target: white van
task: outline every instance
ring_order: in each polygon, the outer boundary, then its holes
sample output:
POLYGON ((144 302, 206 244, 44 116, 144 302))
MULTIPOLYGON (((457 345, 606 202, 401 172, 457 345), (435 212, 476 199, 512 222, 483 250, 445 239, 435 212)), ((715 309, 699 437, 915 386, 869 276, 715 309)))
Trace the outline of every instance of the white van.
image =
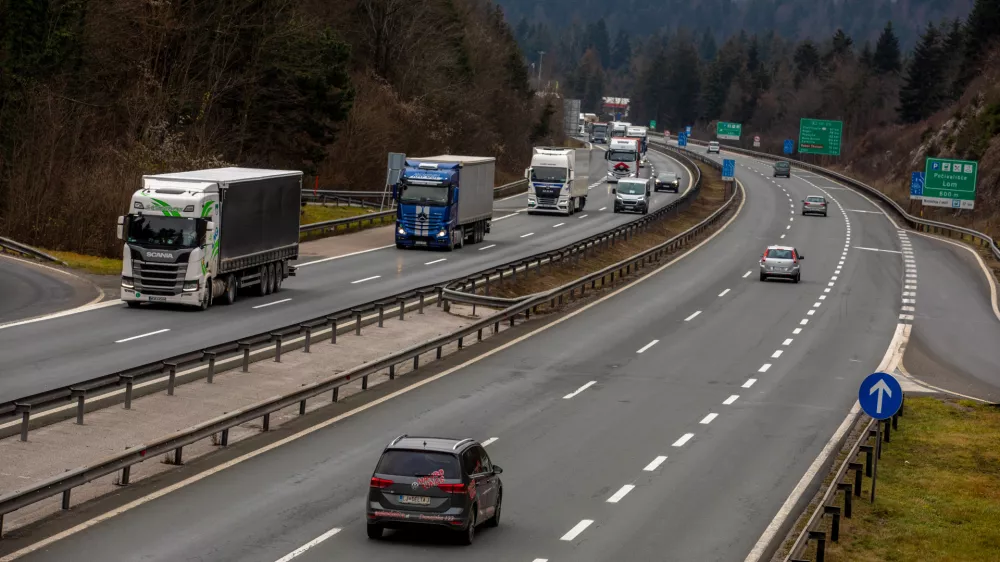
POLYGON ((720 143, 717 141, 710 141, 708 144, 707 153, 713 153, 720 154, 720 143))

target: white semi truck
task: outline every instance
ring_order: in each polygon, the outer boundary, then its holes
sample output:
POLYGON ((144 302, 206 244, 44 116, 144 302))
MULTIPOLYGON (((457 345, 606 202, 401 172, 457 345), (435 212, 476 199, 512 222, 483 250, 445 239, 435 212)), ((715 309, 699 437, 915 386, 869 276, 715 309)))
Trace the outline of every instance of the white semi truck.
POLYGON ((209 308, 217 297, 226 304, 234 302, 240 289, 253 288, 255 294, 266 295, 279 290, 283 280, 295 272, 288 262, 298 257, 300 203, 303 173, 299 171, 271 170, 232 167, 143 176, 141 189, 132 194, 128 214, 118 218, 118 238, 124 241, 121 299, 131 308, 146 303, 169 303, 209 308))
MULTIPOLYGON (((525 172, 525 178, 529 180, 528 213, 543 212, 556 212, 570 215, 584 208, 587 200, 588 190, 587 174, 580 175, 579 170, 589 170, 589 161, 579 163, 583 165, 578 167, 576 150, 556 147, 535 147, 530 166, 525 172)), ((589 156, 589 151, 582 151, 583 155, 589 156)))
POLYGON ((641 156, 640 140, 631 138, 612 138, 607 151, 603 154, 607 162, 607 182, 615 183, 622 179, 639 177, 639 164, 641 156))
POLYGON ((627 138, 636 138, 640 140, 640 148, 641 152, 640 167, 644 167, 646 163, 648 163, 647 157, 648 135, 648 131, 647 127, 641 126, 627 126, 627 138))

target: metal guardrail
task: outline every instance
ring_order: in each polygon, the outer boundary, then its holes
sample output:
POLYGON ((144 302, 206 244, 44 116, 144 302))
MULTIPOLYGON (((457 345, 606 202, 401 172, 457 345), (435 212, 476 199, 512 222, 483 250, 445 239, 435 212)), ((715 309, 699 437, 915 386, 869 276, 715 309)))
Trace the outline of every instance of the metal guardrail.
MULTIPOLYGON (((773 161, 782 160, 787 161, 797 166, 832 178, 875 197, 882 203, 889 206, 912 228, 919 231, 945 235, 950 238, 959 238, 966 242, 973 243, 981 247, 988 248, 996 259, 1000 262, 1000 250, 995 241, 990 235, 971 229, 942 222, 925 219, 911 215, 890 197, 878 190, 864 183, 834 171, 798 160, 776 155, 723 145, 723 149, 749 156, 773 161)), ((704 141, 693 140, 689 139, 691 143, 704 144, 704 141)))
POLYGON ((32 247, 4 237, 0 237, 0 247, 4 250, 20 254, 26 256, 46 261, 57 263, 66 266, 65 262, 42 251, 32 247))
MULTIPOLYGON (((565 296, 572 300, 577 292, 583 297, 587 287, 616 287, 616 273, 619 280, 639 269, 660 260, 696 240, 697 236, 716 223, 741 196, 741 190, 735 190, 722 206, 695 226, 660 244, 631 257, 542 294, 533 296, 464 328, 403 350, 307 386, 291 394, 275 397, 178 432, 148 444, 138 445, 93 465, 72 470, 25 489, 0 497, 0 535, 3 515, 62 493, 62 509, 69 509, 72 489, 97 479, 120 471, 119 485, 128 485, 131 467, 148 459, 172 453, 175 464, 181 464, 183 447, 215 435, 220 435, 219 444, 227 447, 230 428, 261 418, 263 431, 269 431, 270 414, 298 403, 300 415, 304 413, 307 400, 332 392, 332 401, 338 401, 339 387, 361 379, 363 389, 367 388, 368 377, 388 369, 392 379, 395 366, 412 360, 414 369, 418 369, 421 356, 432 353, 441 359, 443 347, 456 342, 461 349, 464 339, 474 334, 481 340, 483 331, 492 327, 498 333, 500 322, 509 322, 512 326, 520 316, 526 320, 541 307, 561 304, 565 296)), ((700 168, 692 166, 697 175, 696 184, 684 197, 657 211, 606 233, 589 238, 587 244, 573 244, 571 249, 544 253, 546 259, 559 261, 583 255, 590 249, 614 243, 616 238, 611 232, 629 237, 648 228, 654 215, 663 217, 683 206, 690 206, 701 185, 700 168)), ((244 369, 248 367, 250 342, 231 342, 228 347, 236 343, 244 353, 244 369)), ((159 369, 169 365, 172 374, 179 364, 179 360, 158 362, 152 365, 159 369)), ((334 322, 333 343, 337 334, 335 314, 321 318, 320 323, 334 322)), ((270 333, 268 337, 278 337, 277 359, 280 359, 281 330, 270 333)), ((217 352, 206 350, 192 354, 203 357, 210 353, 213 361, 217 352)), ((307 351, 311 337, 310 328, 305 335, 307 351)), ((356 308, 357 329, 360 333, 360 312, 356 308)), ((311 324, 298 324, 298 331, 311 324)), ((719 163, 707 161, 711 165, 720 169, 719 163)))

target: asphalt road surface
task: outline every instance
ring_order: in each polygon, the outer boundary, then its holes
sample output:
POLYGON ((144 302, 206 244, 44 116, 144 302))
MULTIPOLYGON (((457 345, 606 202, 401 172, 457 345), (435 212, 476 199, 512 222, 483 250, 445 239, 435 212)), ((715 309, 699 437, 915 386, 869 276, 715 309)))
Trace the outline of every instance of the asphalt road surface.
POLYGON ((80 557, 108 560, 276 562, 308 544, 295 560, 388 560, 605 561, 610 560, 742 561, 856 399, 859 382, 877 367, 898 324, 904 275, 902 254, 854 247, 901 251, 900 236, 884 216, 842 210, 875 210, 869 202, 818 178, 773 179, 767 166, 739 156, 737 175, 749 191, 745 208, 727 229, 684 259, 624 291, 581 310, 533 336, 448 375, 97 524, 23 558, 27 561, 60 561, 80 557), (503 467, 504 503, 500 528, 482 530, 472 547, 460 547, 433 533, 390 533, 380 542, 365 538, 363 507, 370 475, 383 446, 401 433, 496 439, 486 447, 494 462, 503 467), (804 254, 801 283, 758 281, 757 261, 766 245, 791 244, 804 254), (801 217, 799 200, 823 192, 833 201, 829 217, 801 217))
POLYGON ((0 255, 0 325, 20 320, 44 315, 84 305, 92 301, 98 296, 98 292, 93 285, 73 276, 23 260, 0 255))
MULTIPOLYGON (((0 403, 100 376, 146 363, 274 329, 404 291, 451 279, 521 257, 562 246, 635 219, 638 215, 614 214, 609 184, 603 183, 607 164, 600 149, 595 149, 590 160, 590 194, 584 210, 571 216, 526 214, 526 195, 495 202, 493 230, 482 243, 449 253, 388 248, 302 265, 297 277, 287 279, 280 293, 264 298, 242 298, 233 306, 220 306, 204 311, 154 308, 128 309, 124 304, 0 330, 0 344, 5 364, 0 376, 0 403), (120 340, 153 333, 157 335, 116 343, 120 340), (272 306, 255 308, 272 301, 285 301, 272 306)), ((679 172, 684 190, 690 175, 676 161, 649 151, 652 168, 679 172)), ((675 199, 676 194, 660 193, 652 197, 655 208, 675 199)))

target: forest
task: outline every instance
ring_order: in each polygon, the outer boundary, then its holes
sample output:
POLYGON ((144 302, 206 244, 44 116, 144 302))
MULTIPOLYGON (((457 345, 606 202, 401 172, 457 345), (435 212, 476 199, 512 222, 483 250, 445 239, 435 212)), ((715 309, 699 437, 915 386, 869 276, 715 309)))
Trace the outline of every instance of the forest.
POLYGON ((500 8, 487 0, 183 0, 172 1, 6 0, 0 8, 0 233, 45 248, 111 256, 121 252, 112 228, 144 174, 227 165, 300 169, 325 188, 379 189, 384 180, 386 152, 396 151, 414 155, 447 152, 497 156, 499 181, 520 175, 534 141, 546 141, 554 111, 550 101, 533 95, 523 57, 500 8))

